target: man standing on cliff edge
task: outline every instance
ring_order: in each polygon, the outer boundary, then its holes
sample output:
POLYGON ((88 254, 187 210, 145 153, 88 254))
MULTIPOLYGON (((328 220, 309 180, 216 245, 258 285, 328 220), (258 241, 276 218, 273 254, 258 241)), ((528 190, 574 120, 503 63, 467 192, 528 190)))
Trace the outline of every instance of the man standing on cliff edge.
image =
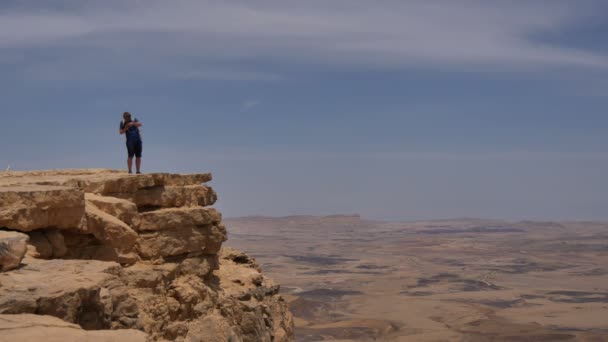
POLYGON ((128 154, 128 171, 130 175, 132 172, 132 166, 133 156, 137 157, 136 158, 136 173, 140 174, 141 161, 142 149, 142 141, 140 133, 138 128, 143 125, 136 118, 132 118, 131 114, 128 112, 123 112, 123 119, 120 124, 119 134, 126 134, 126 143, 128 154))

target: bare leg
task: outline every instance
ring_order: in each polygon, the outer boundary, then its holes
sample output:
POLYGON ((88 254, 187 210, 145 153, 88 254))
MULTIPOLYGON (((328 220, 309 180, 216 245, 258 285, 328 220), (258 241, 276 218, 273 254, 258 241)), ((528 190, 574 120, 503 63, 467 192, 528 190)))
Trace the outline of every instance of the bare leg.
POLYGON ((128 172, 131 173, 132 173, 132 166, 133 158, 128 158, 128 172))
POLYGON ((137 173, 140 173, 141 163, 141 158, 136 158, 136 167, 137 173))

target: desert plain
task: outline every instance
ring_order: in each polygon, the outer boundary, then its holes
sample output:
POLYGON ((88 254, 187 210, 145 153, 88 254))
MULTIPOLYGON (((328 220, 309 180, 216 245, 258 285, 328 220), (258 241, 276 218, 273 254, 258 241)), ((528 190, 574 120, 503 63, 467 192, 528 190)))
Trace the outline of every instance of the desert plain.
POLYGON ((248 217, 225 219, 229 234, 228 244, 252 254, 262 266, 264 272, 282 285, 281 291, 295 317, 296 341, 608 341, 608 222, 511 222, 496 220, 463 219, 409 222, 389 222, 365 220, 356 215, 335 216, 248 217))

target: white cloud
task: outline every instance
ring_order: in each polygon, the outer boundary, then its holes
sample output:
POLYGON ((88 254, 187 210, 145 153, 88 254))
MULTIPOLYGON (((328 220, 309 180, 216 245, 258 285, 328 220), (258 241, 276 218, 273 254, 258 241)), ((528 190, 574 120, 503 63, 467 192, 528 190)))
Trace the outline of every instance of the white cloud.
POLYGON ((218 63, 242 65, 246 62, 272 64, 276 62, 299 65, 323 65, 331 68, 366 67, 372 68, 422 66, 434 68, 495 68, 580 67, 605 70, 608 66, 608 57, 597 52, 541 41, 538 36, 560 33, 587 20, 593 20, 593 2, 578 3, 575 8, 567 2, 411 1, 318 0, 298 1, 207 1, 203 0, 82 2, 63 0, 62 11, 52 8, 3 7, 0 11, 0 48, 6 51, 36 49, 36 54, 43 54, 45 49, 65 49, 67 59, 104 59, 105 64, 120 64, 140 67, 145 63, 171 69, 167 70, 151 67, 147 71, 165 73, 182 78, 232 80, 278 80, 276 73, 263 70, 236 70, 227 66, 213 70, 218 63))

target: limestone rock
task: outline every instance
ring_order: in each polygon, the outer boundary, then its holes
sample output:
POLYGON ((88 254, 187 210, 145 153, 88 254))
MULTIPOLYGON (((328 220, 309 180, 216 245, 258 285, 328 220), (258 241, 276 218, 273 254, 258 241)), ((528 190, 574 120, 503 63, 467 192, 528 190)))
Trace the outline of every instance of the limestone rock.
MULTIPOLYGON (((141 262, 129 267, 120 267, 117 263, 108 262, 76 260, 52 260, 26 259, 25 266, 18 270, 0 274, 0 314, 21 314, 34 313, 58 317, 68 322, 80 324, 84 329, 136 329, 144 331, 154 340, 231 341, 289 341, 293 334, 293 322, 284 302, 278 294, 278 286, 264 277, 253 267, 246 263, 239 263, 223 256, 220 268, 212 266, 216 256, 191 257, 157 265, 141 262), (216 277, 208 277, 212 267, 216 277), (196 273, 198 267, 208 269, 196 273)), ((231 255, 241 254, 232 250, 231 255)))
POLYGON ((2 233, 19 235, 18 243, 5 243, 0 234, 0 251, 0 265, 5 270, 18 264, 22 256, 28 251, 20 267, 0 273, 0 339, 20 340, 77 341, 83 340, 136 341, 147 338, 151 341, 200 341, 285 342, 293 338, 293 320, 284 301, 279 294, 279 285, 262 275, 255 260, 242 252, 231 250, 220 251, 227 234, 218 211, 205 207, 215 203, 218 197, 211 187, 202 184, 212 179, 210 174, 177 175, 168 173, 136 175, 110 170, 57 170, 45 171, 0 173, 0 226, 26 233, 31 241, 26 245, 27 236, 18 232, 2 233))
POLYGON ((285 342, 293 339, 294 329, 293 317, 288 310, 285 300, 278 295, 280 287, 270 279, 263 276, 260 272, 259 267, 253 258, 247 256, 243 253, 230 248, 223 248, 220 253, 220 268, 215 272, 220 282, 220 286, 223 290, 223 294, 229 298, 237 298, 243 303, 247 303, 246 308, 240 310, 232 306, 227 306, 228 313, 227 317, 235 317, 235 313, 230 310, 244 311, 245 315, 242 319, 240 326, 242 330, 241 336, 248 336, 243 340, 252 341, 274 341, 285 342), (260 317, 267 317, 261 321, 260 317))
POLYGON ((139 254, 146 259, 156 259, 162 257, 175 256, 189 253, 202 254, 215 254, 219 251, 222 242, 226 240, 226 234, 224 226, 212 225, 204 225, 202 226, 193 226, 175 227, 174 229, 140 233, 140 238, 138 242, 139 254))
POLYGON ((70 184, 83 190, 89 193, 103 194, 103 195, 121 192, 127 192, 132 193, 140 189, 159 185, 151 174, 140 175, 134 176, 126 174, 121 174, 117 175, 87 179, 81 179, 75 178, 71 180, 70 184))
POLYGON ((100 176, 95 178, 89 179, 78 180, 74 185, 82 189, 87 192, 107 195, 111 195, 117 193, 133 193, 141 189, 160 186, 181 186, 200 185, 211 180, 211 174, 195 174, 187 175, 163 173, 148 174, 136 175, 120 174, 109 176, 100 176))
POLYGON ((137 206, 132 202, 114 197, 103 196, 91 193, 86 193, 85 198, 87 202, 94 205, 102 211, 110 215, 115 217, 129 225, 134 224, 133 220, 137 215, 137 206))
POLYGON ((92 234, 99 240, 106 245, 114 247, 121 251, 129 251, 138 239, 138 234, 125 223, 117 218, 102 211, 94 205, 88 204, 86 207, 86 213, 87 223, 85 232, 92 234))
POLYGON ((130 193, 124 194, 125 193, 114 194, 118 197, 133 201, 139 208, 165 208, 189 206, 208 206, 213 204, 217 201, 217 196, 213 189, 207 186, 197 185, 190 185, 186 186, 160 186, 141 189, 131 195, 130 193))
POLYGON ((177 229, 186 226, 199 226, 219 223, 221 220, 221 216, 218 211, 212 208, 194 207, 184 207, 182 208, 170 208, 147 212, 140 214, 138 230, 141 231, 153 231, 171 229, 177 229))
POLYGON ((71 323, 76 323, 87 329, 105 329, 110 327, 110 315, 100 297, 100 291, 103 283, 114 277, 113 272, 118 272, 120 268, 118 264, 109 262, 74 260, 42 260, 27 258, 25 262, 27 265, 15 271, 0 273, 0 314, 9 314, 32 313, 55 316, 71 323))
POLYGON ((2 271, 6 271, 17 268, 20 264, 27 250, 27 244, 29 237, 26 235, 18 232, 4 231, 0 231, 0 268, 2 271))
POLYGON ((203 254, 210 255, 215 255, 219 253, 221 249, 222 245, 227 239, 227 232, 226 227, 222 224, 219 224, 211 226, 211 232, 208 236, 208 240, 206 248, 203 254))
POLYGON ((132 265, 141 259, 136 252, 123 252, 109 246, 101 245, 90 245, 90 246, 70 248, 65 258, 68 259, 95 260, 116 262, 124 266, 132 265))
POLYGON ((279 296, 274 295, 267 298, 268 306, 268 311, 273 320, 273 328, 272 326, 274 341, 279 342, 283 342, 292 341, 294 334, 294 319, 292 314, 289 310, 285 300, 279 296))
POLYGON ((134 265, 124 269, 122 273, 122 279, 124 280, 125 284, 132 288, 148 288, 153 289, 157 287, 161 284, 168 284, 179 275, 179 264, 175 263, 166 263, 159 265, 140 263, 134 265))
POLYGON ((162 173, 158 173, 153 175, 158 183, 167 186, 177 186, 198 185, 209 182, 213 179, 211 173, 197 174, 176 174, 162 173))
POLYGON ((140 331, 134 330, 109 330, 87 331, 82 329, 78 325, 66 322, 56 317, 28 314, 20 315, 0 315, 0 342, 27 341, 66 342, 96 341, 99 342, 146 342, 146 334, 140 331))
POLYGON ((168 294, 172 297, 175 298, 180 305, 178 312, 178 317, 182 320, 186 320, 196 318, 206 314, 214 307, 218 297, 217 293, 204 283, 204 280, 194 275, 186 275, 175 279, 170 285, 168 294))
POLYGON ((181 174, 159 173, 136 175, 129 175, 125 171, 102 169, 71 169, 69 170, 29 171, 25 172, 15 171, 0 174, 0 186, 19 185, 43 185, 62 186, 76 188, 86 192, 101 194, 123 193, 128 192, 132 193, 143 188, 157 186, 178 186, 197 185, 211 181, 213 176, 209 173, 201 174, 181 174))
POLYGON ((242 338, 238 336, 233 327, 229 324, 225 318, 220 315, 209 315, 203 319, 192 324, 185 339, 185 342, 243 342, 242 338))
POLYGON ((190 274, 195 275, 201 278, 207 277, 215 270, 219 269, 219 258, 215 255, 203 255, 199 256, 186 258, 180 263, 178 270, 180 275, 185 275, 190 274))
POLYGON ((221 251, 221 257, 222 259, 231 261, 236 264, 241 264, 247 267, 252 268, 261 273, 261 269, 254 258, 241 251, 239 251, 233 248, 228 247, 224 247, 221 251))
POLYGON ((84 211, 84 193, 77 189, 65 187, 40 185, 21 185, 0 187, 0 227, 5 227, 16 230, 27 232, 37 229, 46 228, 71 229, 79 227, 84 211))

